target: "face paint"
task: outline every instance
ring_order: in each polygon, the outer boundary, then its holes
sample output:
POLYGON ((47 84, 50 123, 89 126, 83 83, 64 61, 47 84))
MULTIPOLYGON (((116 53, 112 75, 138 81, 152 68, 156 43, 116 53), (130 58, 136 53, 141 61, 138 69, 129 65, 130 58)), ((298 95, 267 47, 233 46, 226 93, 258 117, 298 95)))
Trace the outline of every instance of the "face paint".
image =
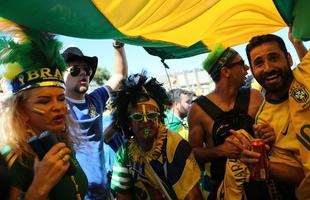
MULTIPOLYGON (((142 111, 144 115, 144 122, 147 122, 146 113, 145 104, 142 104, 142 111)), ((145 135, 145 134, 144 133, 144 135, 145 135)))
POLYGON ((158 107, 153 105, 154 104, 149 104, 142 102, 144 103, 140 103, 135 107, 130 108, 129 111, 130 127, 131 127, 134 134, 142 142, 150 142, 147 140, 150 140, 157 135, 159 119, 160 115, 158 107))
POLYGON ((149 135, 149 128, 145 128, 144 131, 144 137, 146 140, 149 135))
MULTIPOLYGON (((143 114, 144 118, 144 122, 148 122, 146 121, 148 120, 146 116, 146 111, 145 104, 143 104, 142 107, 142 111, 144 115, 143 114)), ((144 137, 146 140, 149 135, 149 131, 150 132, 149 128, 145 128, 144 131, 144 137)))
POLYGON ((46 114, 44 113, 46 112, 38 108, 34 107, 33 110, 34 112, 38 114, 42 115, 46 114))

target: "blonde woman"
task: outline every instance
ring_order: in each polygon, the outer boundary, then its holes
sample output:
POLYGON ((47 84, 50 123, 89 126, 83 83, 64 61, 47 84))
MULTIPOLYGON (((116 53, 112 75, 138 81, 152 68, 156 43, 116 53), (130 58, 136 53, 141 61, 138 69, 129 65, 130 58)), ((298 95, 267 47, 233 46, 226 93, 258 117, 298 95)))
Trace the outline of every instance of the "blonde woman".
POLYGON ((59 53, 61 45, 52 35, 42 33, 22 27, 10 22, 2 20, 0 23, 0 30, 15 39, 5 38, 1 38, 0 45, 0 57, 1 63, 5 65, 6 69, 4 76, 7 80, 9 96, 2 100, 0 108, 0 147, 9 167, 11 182, 11 190, 10 199, 29 199, 33 200, 48 199, 82 199, 87 191, 87 179, 74 156, 72 149, 72 145, 75 139, 69 131, 78 129, 68 128, 73 127, 69 117, 64 93, 63 70, 66 68, 63 60, 59 53), (45 131, 48 131, 55 135, 59 142, 50 148, 41 160, 27 142, 32 137, 40 134, 45 131), (75 172, 69 175, 67 172, 70 166, 75 168, 75 172))

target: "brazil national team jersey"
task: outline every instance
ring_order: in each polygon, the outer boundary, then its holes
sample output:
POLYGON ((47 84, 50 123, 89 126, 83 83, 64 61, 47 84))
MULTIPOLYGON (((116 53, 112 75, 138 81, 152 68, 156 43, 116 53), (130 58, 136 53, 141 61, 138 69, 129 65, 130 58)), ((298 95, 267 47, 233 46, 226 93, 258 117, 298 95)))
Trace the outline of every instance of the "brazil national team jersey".
POLYGON ((265 123, 269 124, 273 127, 276 134, 277 135, 276 140, 271 150, 270 160, 274 162, 283 163, 296 167, 299 167, 303 169, 305 177, 297 189, 296 194, 298 199, 310 199, 310 119, 310 52, 308 52, 301 62, 293 71, 294 79, 290 87, 288 97, 278 101, 273 101, 266 99, 257 115, 256 119, 258 124, 265 123))

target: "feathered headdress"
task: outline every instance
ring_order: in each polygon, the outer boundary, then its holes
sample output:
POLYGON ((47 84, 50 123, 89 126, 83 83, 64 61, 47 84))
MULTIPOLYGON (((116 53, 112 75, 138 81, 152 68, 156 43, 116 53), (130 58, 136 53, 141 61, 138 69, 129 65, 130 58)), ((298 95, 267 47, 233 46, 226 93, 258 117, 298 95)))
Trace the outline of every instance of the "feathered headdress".
POLYGON ((167 92, 162 86, 163 84, 159 83, 155 78, 146 76, 145 70, 143 73, 130 75, 128 78, 123 80, 121 87, 119 91, 112 92, 111 98, 112 102, 112 106, 114 109, 112 115, 114 123, 117 128, 121 128, 126 135, 130 137, 130 132, 127 125, 128 121, 129 112, 128 110, 130 105, 135 105, 140 102, 145 102, 151 99, 155 100, 158 105, 161 116, 161 120, 163 120, 164 111, 165 109, 165 105, 171 105, 171 101, 167 92))
POLYGON ((229 47, 227 48, 220 44, 215 47, 215 48, 208 56, 204 61, 203 63, 203 67, 209 74, 213 80, 216 80, 219 76, 220 69, 224 66, 230 64, 230 63, 235 57, 238 53, 233 49, 229 47))
POLYGON ((45 33, 19 25, 2 18, 0 18, 0 64, 4 64, 5 70, 3 77, 10 82, 13 94, 23 90, 34 87, 47 86, 55 86, 64 87, 63 76, 63 72, 66 68, 66 65, 62 57, 59 52, 62 46, 60 42, 55 39, 54 35, 49 33, 45 33))

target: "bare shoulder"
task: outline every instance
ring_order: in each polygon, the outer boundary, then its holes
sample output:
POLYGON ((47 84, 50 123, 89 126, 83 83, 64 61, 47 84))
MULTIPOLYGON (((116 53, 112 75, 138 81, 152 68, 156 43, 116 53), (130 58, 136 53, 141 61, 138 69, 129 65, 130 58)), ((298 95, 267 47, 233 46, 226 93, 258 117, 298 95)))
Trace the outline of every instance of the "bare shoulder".
POLYGON ((249 115, 253 117, 254 118, 260 107, 264 99, 264 98, 261 91, 252 88, 250 92, 250 96, 249 109, 248 108, 249 115))
MULTIPOLYGON (((204 110, 197 102, 193 102, 191 105, 190 111, 189 112, 189 116, 193 116, 193 117, 198 119, 196 120, 202 120, 206 117, 209 118, 208 114, 204 111, 204 110)), ((207 98, 205 95, 204 98, 207 98)))
POLYGON ((251 88, 250 93, 250 104, 251 102, 255 103, 260 104, 262 103, 264 98, 262 92, 256 89, 251 88))
POLYGON ((212 126, 213 121, 209 115, 203 110, 199 104, 194 102, 191 106, 188 117, 188 121, 190 130, 190 132, 193 131, 195 132, 197 127, 199 127, 204 130, 204 132, 208 131, 207 129, 212 126))
MULTIPOLYGON (((191 105, 191 109, 198 110, 200 110, 201 109, 199 103, 198 103, 194 101, 193 101, 191 105)), ((200 98, 200 97, 199 96, 199 98, 200 98)))
POLYGON ((202 147, 204 143, 208 141, 210 137, 210 130, 212 126, 212 120, 208 115, 200 106, 198 103, 192 103, 191 108, 189 112, 188 118, 189 132, 189 140, 190 144, 193 148, 196 147, 202 147))
POLYGON ((203 116, 205 112, 203 110, 198 103, 193 102, 191 105, 191 107, 189 111, 189 118, 196 119, 194 120, 199 120, 199 117, 200 119, 202 115, 203 116))

